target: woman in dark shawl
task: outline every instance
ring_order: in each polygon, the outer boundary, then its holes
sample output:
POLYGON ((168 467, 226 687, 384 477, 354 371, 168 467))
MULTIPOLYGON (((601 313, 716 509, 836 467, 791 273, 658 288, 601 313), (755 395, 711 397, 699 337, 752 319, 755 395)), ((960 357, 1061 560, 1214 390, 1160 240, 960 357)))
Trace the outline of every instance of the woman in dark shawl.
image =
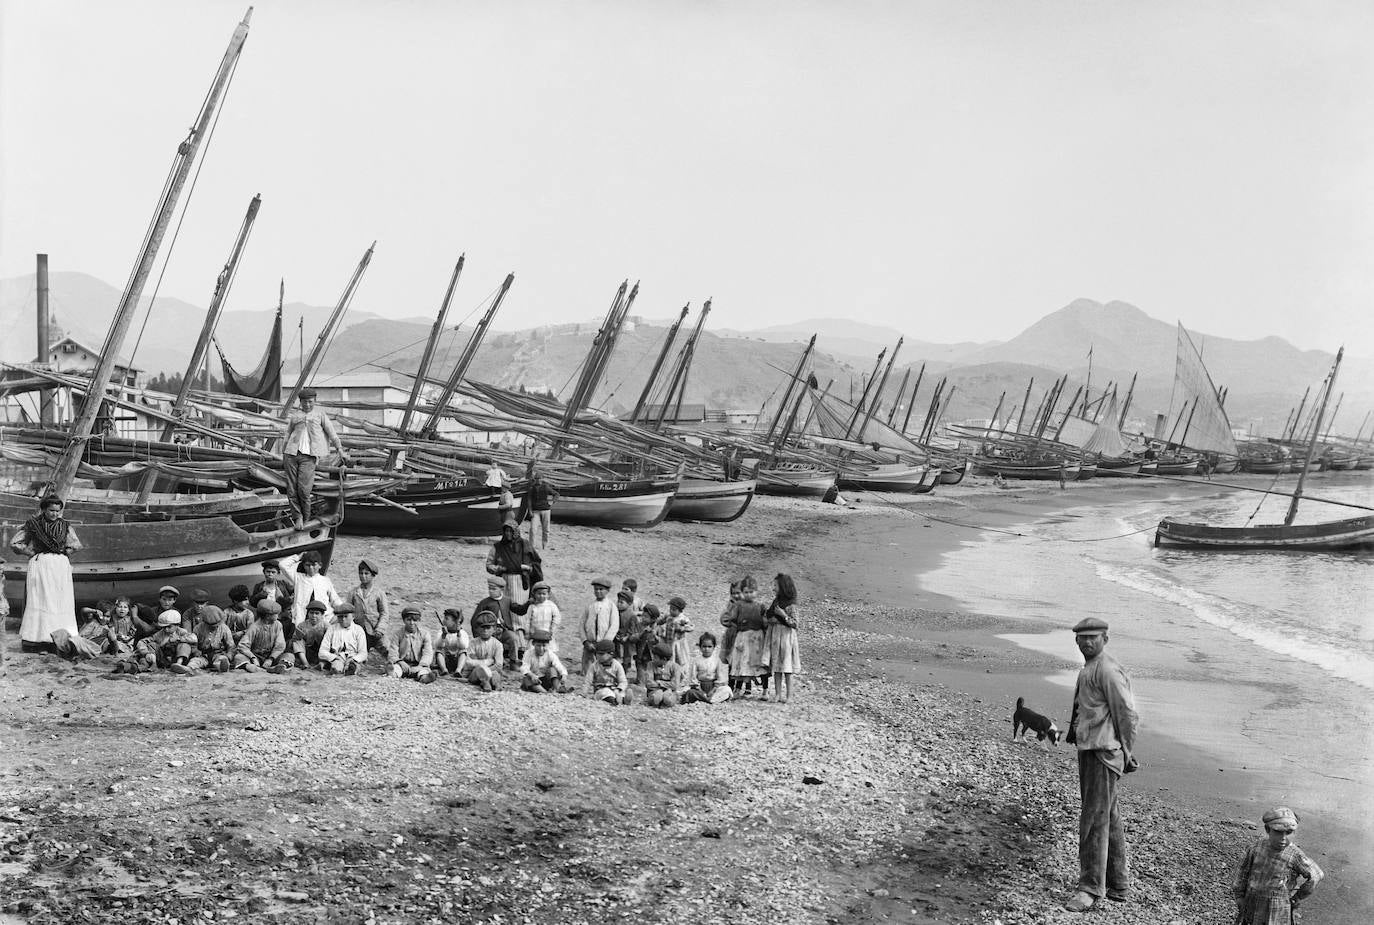
POLYGON ((506 584, 506 596, 514 604, 523 604, 528 601, 530 588, 534 583, 543 579, 541 557, 521 535, 517 521, 513 518, 508 518, 503 525, 501 539, 495 543, 487 558, 486 569, 489 574, 503 578, 506 584))
POLYGON ((57 495, 49 495, 40 502, 40 513, 28 519, 12 539, 11 547, 15 552, 30 556, 26 577, 25 600, 21 625, 21 646, 24 651, 52 650, 52 632, 61 628, 74 637, 78 634, 72 574, 68 554, 81 546, 74 530, 62 516, 64 503, 57 495))

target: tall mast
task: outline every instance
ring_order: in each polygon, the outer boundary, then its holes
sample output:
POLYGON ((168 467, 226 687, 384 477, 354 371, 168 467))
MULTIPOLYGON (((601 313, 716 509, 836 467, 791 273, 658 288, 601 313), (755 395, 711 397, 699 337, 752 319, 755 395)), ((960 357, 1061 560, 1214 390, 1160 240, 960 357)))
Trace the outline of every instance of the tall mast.
POLYGON ((1333 390, 1337 374, 1343 355, 1343 345, 1338 352, 1326 384, 1321 403, 1313 428, 1312 433, 1297 484, 1294 490, 1288 511, 1283 524, 1287 527, 1293 523, 1302 494, 1306 476, 1310 468, 1313 454, 1321 426, 1327 403, 1333 390))
MULTIPOLYGON (((1079 387, 1069 404, 1068 409, 1056 430, 1054 440, 1057 442, 1071 415, 1073 410, 1076 406, 1083 387, 1079 387)), ((1047 415, 1047 424, 1049 419, 1047 415)))
MULTIPOLYGON (((169 413, 170 417, 162 430, 159 440, 165 443, 172 439, 178 422, 185 413, 188 398, 195 375, 208 351, 208 344, 217 326, 223 306, 261 203, 261 195, 255 195, 249 205, 229 258, 217 278, 214 292, 197 341, 169 413)), ((139 484, 137 503, 142 504, 148 500, 156 480, 156 470, 150 469, 143 474, 139 484)))
POLYGON ((940 420, 943 418, 951 402, 954 394, 957 388, 957 384, 950 383, 948 392, 946 393, 938 411, 931 423, 921 443, 928 446, 929 442, 933 440, 935 432, 940 420))
POLYGON ((771 442, 787 410, 793 391, 801 381, 802 373, 815 345, 817 335, 813 333, 807 345, 799 359, 796 367, 788 381, 787 387, 777 412, 764 438, 764 442, 771 442))
POLYGON ((894 425, 896 415, 901 405, 906 392, 906 386, 910 376, 910 365, 904 371, 903 376, 898 389, 897 395, 891 406, 886 423, 890 428, 894 425))
POLYGON ((984 439, 986 439, 990 436, 993 425, 995 425, 1002 409, 1007 392, 1003 389, 993 415, 989 422, 988 426, 985 430, 984 439))
POLYGON ((1026 433, 1023 429, 1026 409, 1028 411, 1031 393, 1034 381, 1033 375, 1029 380, 1024 399, 1021 406, 1021 413, 1018 419, 1017 423, 1016 434, 1026 433))
POLYGON ((669 405, 674 405, 674 420, 677 419, 685 392, 687 379, 698 339, 702 331, 704 323, 710 311, 712 299, 708 299, 704 304, 692 334, 684 345, 681 360, 674 372, 674 375, 656 421, 656 427, 661 427, 666 417, 669 405))
MULTIPOLYGON (((455 291, 465 264, 465 253, 460 255, 454 267, 438 312, 422 355, 411 392, 398 429, 403 435, 408 431, 433 359, 455 291)), ((394 461, 388 467, 394 466, 394 461)))
POLYGON ((475 327, 463 352, 459 358, 435 404, 431 413, 419 431, 422 436, 432 439, 436 435, 439 421, 467 371, 491 323, 513 283, 514 274, 509 272, 490 307, 475 327))
POLYGON ((596 391, 603 379, 624 327, 637 296, 639 285, 638 280, 630 291, 610 332, 610 336, 603 349, 583 401, 583 405, 592 406, 596 391))
POLYGON ((887 351, 884 347, 877 357, 874 368, 865 385, 862 393, 846 426, 845 439, 849 438, 857 421, 867 404, 868 397, 878 377, 878 371, 881 367, 887 351))
POLYGON ((917 395, 925 370, 926 364, 923 362, 917 376, 916 382, 912 389, 901 431, 905 435, 907 431, 912 413, 914 409, 917 395))
POLYGON ((290 409, 309 380, 322 358, 328 343, 343 313, 351 302, 361 278, 367 267, 374 252, 376 242, 374 241, 361 258, 350 280, 323 328, 322 328, 308 357, 302 366, 294 386, 282 405, 283 413, 290 409))
POLYGON ((689 311, 690 302, 682 308, 678 318, 670 327, 665 336, 665 341, 633 410, 630 417, 630 424, 637 423, 640 413, 643 411, 664 363, 675 341, 681 326, 689 311))
POLYGON ((213 82, 188 136, 179 145, 170 179, 162 194, 154 219, 128 284, 117 307, 80 413, 71 429, 71 440, 55 468, 53 479, 55 491, 64 496, 70 489, 107 389, 130 323, 135 312, 181 193, 246 39, 252 11, 250 7, 234 31, 213 82))
POLYGON ((1302 418, 1302 412, 1306 405, 1310 392, 1310 386, 1305 389, 1303 398, 1298 407, 1292 421, 1292 427, 1290 432, 1284 435, 1284 440, 1290 440, 1294 438, 1302 418))
POLYGON ((873 400, 869 405, 863 421, 858 430, 857 439, 862 440, 862 436, 868 424, 872 419, 881 400, 882 394, 897 356, 904 342, 904 337, 900 337, 890 356, 881 378, 874 391, 873 400))
POLYGON ((602 355, 609 343, 629 286, 627 279, 620 284, 612 303, 590 349, 584 370, 567 404, 560 428, 565 432, 569 430, 577 412, 581 407, 587 395, 594 387, 593 382, 598 378, 602 355))

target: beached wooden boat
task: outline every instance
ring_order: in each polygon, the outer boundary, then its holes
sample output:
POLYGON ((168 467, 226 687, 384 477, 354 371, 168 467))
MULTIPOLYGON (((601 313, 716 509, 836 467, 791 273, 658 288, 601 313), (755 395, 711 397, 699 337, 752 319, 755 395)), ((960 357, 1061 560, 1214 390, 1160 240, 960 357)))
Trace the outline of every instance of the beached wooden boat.
POLYGON ((1168 456, 1157 459, 1157 474, 1163 476, 1182 476, 1195 475, 1198 471, 1200 459, 1194 457, 1168 456))
POLYGON ((1058 480, 1062 478, 1066 481, 1077 480, 1081 464, 1068 462, 1039 464, 1022 462, 1013 459, 979 455, 974 458, 974 472, 980 475, 1029 480, 1058 480))
MULTIPOLYGON (((65 496, 64 516, 76 524, 127 523, 227 516, 241 526, 264 524, 284 517, 286 509, 285 497, 274 491, 230 491, 208 494, 189 494, 161 493, 153 495, 144 503, 137 502, 137 492, 75 486, 65 496)), ((0 491, 0 522, 21 522, 31 516, 36 509, 38 499, 31 494, 22 492, 0 491)))
POLYGON ((1140 475, 1142 464, 1140 460, 1127 457, 1128 458, 1104 459, 1099 459, 1097 463, 1097 476, 1107 478, 1132 478, 1140 475))
POLYGON ((725 481, 697 478, 683 478, 668 510, 668 517, 675 520, 715 522, 731 522, 742 516, 752 502, 757 486, 756 480, 725 481))
MULTIPOLYGON (((486 485, 484 480, 468 476, 453 476, 412 481, 395 489, 348 502, 348 517, 341 527, 341 532, 356 535, 408 537, 487 537, 500 535, 503 512, 500 508, 501 490, 486 485)), ((520 501, 519 496, 514 496, 516 506, 520 501)))
POLYGON ((823 497, 832 489, 836 487, 836 477, 834 472, 816 468, 783 465, 769 468, 760 468, 757 472, 757 490, 759 494, 788 496, 823 497))
MULTIPOLYGON (((77 606, 90 605, 122 595, 141 601, 155 601, 159 587, 166 584, 183 585, 192 579, 196 587, 207 589, 214 600, 225 600, 232 585, 252 583, 261 579, 261 562, 271 559, 282 561, 284 569, 292 570, 298 557, 309 550, 319 553, 327 565, 332 551, 335 519, 309 521, 303 529, 288 528, 250 533, 226 516, 159 522, 101 523, 73 523, 83 546, 70 555, 77 606)), ((15 612, 22 611, 28 561, 7 561, 4 566, 5 591, 15 612)), ((6 549, 21 523, 0 523, 0 541, 6 549)))
POLYGON ((621 481, 596 480, 558 487, 559 496, 553 507, 551 519, 556 522, 594 526, 644 529, 656 526, 667 516, 679 484, 678 479, 642 479, 621 481))
POLYGON ((842 489, 861 491, 877 491, 920 494, 929 493, 939 481, 940 467, 923 465, 915 466, 899 463, 874 466, 866 469, 851 468, 841 469, 836 478, 836 484, 842 489))
POLYGON ((1294 525, 1222 526, 1165 518, 1158 524, 1155 542, 1156 546, 1181 546, 1200 549, 1229 549, 1326 550, 1374 547, 1374 515, 1316 524, 1294 525))
POLYGON ((1288 465, 1285 459, 1279 458, 1246 457, 1241 459, 1240 466, 1242 471, 1253 474, 1272 475, 1283 474, 1287 469, 1288 465))

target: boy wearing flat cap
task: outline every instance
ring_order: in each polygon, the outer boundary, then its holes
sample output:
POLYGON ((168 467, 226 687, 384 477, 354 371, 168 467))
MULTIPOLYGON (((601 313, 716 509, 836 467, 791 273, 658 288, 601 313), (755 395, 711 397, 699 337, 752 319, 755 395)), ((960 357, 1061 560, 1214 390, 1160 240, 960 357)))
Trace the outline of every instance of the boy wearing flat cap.
POLYGON ((1105 898, 1118 902, 1127 899, 1130 887, 1126 838, 1118 807, 1118 779, 1139 767, 1133 752, 1138 721, 1129 677, 1123 667, 1104 652, 1108 639, 1108 623, 1093 616, 1074 625, 1075 642, 1086 661, 1078 676, 1066 743, 1076 745, 1081 799, 1079 834, 1080 875, 1076 891, 1064 906, 1070 911, 1084 912, 1105 898))
POLYGON ((601 639, 593 644, 594 659, 584 676, 584 695, 614 705, 627 705, 631 702, 628 690, 628 680, 622 665, 615 657, 615 645, 613 639, 601 639))
POLYGON ((314 406, 317 396, 315 389, 307 387, 301 390, 298 397, 300 407, 287 412, 283 460, 287 486, 287 495, 295 527, 299 530, 311 516, 312 494, 316 467, 320 459, 327 456, 331 446, 344 463, 349 459, 328 415, 314 406))
POLYGON ((527 614, 529 603, 514 603, 507 594, 505 578, 490 574, 487 579, 488 596, 480 601, 474 609, 471 624, 472 635, 477 637, 479 628, 477 618, 483 612, 490 613, 497 618, 492 630, 492 635, 502 646, 505 666, 512 671, 518 669, 523 644, 517 630, 516 614, 527 614))
POLYGON ((395 653, 392 666, 392 676, 398 678, 413 678, 422 683, 432 683, 436 677, 432 669, 434 654, 433 640, 429 632, 420 625, 422 615, 420 609, 415 607, 406 607, 401 612, 403 627, 396 637, 394 648, 395 653))
POLYGON ((380 570, 371 559, 364 558, 357 565, 359 583, 349 594, 345 600, 354 608, 354 621, 362 628, 370 651, 380 651, 387 662, 394 662, 386 629, 388 614, 388 604, 385 591, 373 583, 380 570))
MULTIPOLYGON (((159 628, 163 625, 160 621, 161 614, 169 611, 177 613, 177 624, 182 624, 182 613, 176 610, 176 606, 180 593, 176 587, 169 585, 163 585, 158 592, 158 600, 154 621, 159 628)), ((188 625, 183 628, 190 629, 188 625)))
POLYGON ((294 666, 304 668, 312 666, 326 667, 319 662, 319 652, 320 646, 331 624, 328 605, 322 601, 312 599, 306 607, 305 619, 294 630, 287 642, 288 654, 286 658, 294 666))
POLYGON ((208 668, 223 673, 230 669, 236 645, 232 632, 224 621, 223 612, 217 607, 207 603, 202 605, 194 630, 196 642, 194 655, 187 664, 194 671, 208 668))
POLYGON ((173 609, 168 609, 158 615, 158 631, 152 636, 146 637, 138 641, 135 648, 136 670, 147 670, 168 669, 175 673, 187 675, 192 672, 188 664, 196 646, 197 640, 194 634, 180 625, 181 615, 173 609))
POLYGON ((1278 806, 1266 812, 1263 817, 1266 834, 1245 853, 1232 885, 1232 893, 1238 908, 1236 925, 1289 925, 1294 920, 1293 912, 1301 901, 1311 894, 1324 875, 1322 869, 1291 841, 1299 821, 1293 810, 1285 806, 1278 806))
POLYGON ((334 674, 357 675, 367 660, 367 644, 362 628, 353 623, 353 611, 350 605, 342 604, 335 607, 335 620, 328 625, 318 648, 321 669, 334 674))
POLYGON ((210 603, 211 595, 206 589, 198 588, 191 591, 192 605, 185 610, 182 615, 182 624, 183 628, 194 631, 207 609, 212 608, 223 616, 223 612, 217 607, 210 603))
POLYGON ((464 677, 464 668, 471 642, 471 636, 462 626, 463 614, 461 608, 445 608, 440 617, 440 631, 434 643, 435 653, 433 667, 436 674, 464 677))
POLYGON ((474 615, 474 622, 477 628, 477 638, 472 641, 463 669, 465 678, 485 692, 490 692, 499 688, 501 679, 500 667, 502 663, 503 651, 502 644, 492 636, 497 624, 497 615, 489 611, 482 611, 474 615))
POLYGON ((599 577, 591 582, 594 595, 594 600, 588 604, 584 612, 580 630, 583 651, 582 658, 582 670, 585 675, 597 660, 598 643, 605 640, 613 645, 620 628, 619 613, 613 600, 608 599, 611 583, 609 578, 599 577))
POLYGON ((250 591, 246 585, 240 584, 232 587, 228 593, 230 604, 224 611, 225 617, 225 623, 229 628, 235 640, 236 645, 256 617, 256 611, 249 603, 250 591))
POLYGON ((525 691, 537 693, 566 693, 568 671, 551 647, 552 637, 548 630, 536 629, 531 636, 531 645, 522 658, 521 688, 525 691))
POLYGON ((550 638, 548 644, 549 651, 557 653, 556 633, 562 622, 561 612, 556 603, 551 600, 552 592, 550 583, 542 580, 535 583, 531 589, 531 597, 526 616, 526 621, 531 634, 541 631, 547 632, 550 638))
POLYGON ((244 633, 235 652, 233 662, 234 668, 254 672, 264 668, 273 673, 284 673, 290 666, 286 653, 286 642, 279 620, 283 607, 275 600, 264 598, 256 604, 257 617, 244 633))

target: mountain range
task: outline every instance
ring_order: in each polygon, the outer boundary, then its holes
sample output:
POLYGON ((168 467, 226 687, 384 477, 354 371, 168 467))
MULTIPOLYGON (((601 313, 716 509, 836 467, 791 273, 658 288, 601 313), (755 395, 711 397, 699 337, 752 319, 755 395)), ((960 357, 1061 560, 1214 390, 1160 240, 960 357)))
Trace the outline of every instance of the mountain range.
MULTIPOLYGON (((1133 374, 1138 374, 1128 429, 1153 427, 1154 414, 1168 410, 1179 328, 1125 302, 1080 299, 1049 313, 1009 340, 939 344, 906 337, 885 390, 884 417, 904 373, 925 369, 911 424, 921 421, 936 381, 945 376, 954 390, 947 419, 988 419, 1004 392, 1004 412, 1023 403, 1028 382, 1033 376, 1032 407, 1057 376, 1069 373, 1068 395, 1088 378, 1090 349, 1093 395, 1114 381, 1123 399, 1133 374)), ((820 383, 845 398, 860 393, 880 350, 892 350, 903 331, 845 319, 819 318, 752 330, 708 329, 701 335, 685 398, 718 409, 773 410, 807 338, 817 333, 817 352, 811 367, 820 383)), ((1334 357, 1322 351, 1304 351, 1275 336, 1243 341, 1190 332, 1217 385, 1228 388, 1227 409, 1234 425, 1275 434, 1308 388, 1317 389, 1334 357)), ((506 386, 545 387, 561 394, 579 371, 601 319, 488 334, 469 375, 506 386)), ((415 371, 432 322, 422 319, 395 320, 350 310, 330 346, 316 381, 355 371, 415 371)), ((139 313, 122 353, 148 374, 181 372, 203 321, 205 308, 174 298, 158 297, 146 323, 139 313)), ((58 272, 49 276, 53 325, 98 349, 120 293, 116 288, 84 273, 58 272)), ((657 356, 668 322, 640 319, 623 333, 597 396, 597 403, 622 409, 634 405, 657 356)), ((35 355, 35 278, 32 274, 0 282, 0 361, 27 362, 35 355)), ((275 309, 225 310, 216 339, 239 370, 252 369, 262 354, 275 309)), ((1335 429, 1353 434, 1374 402, 1374 361, 1347 357, 1337 390, 1345 392, 1335 429)), ((288 302, 284 307, 287 371, 297 370, 300 351, 310 349, 331 308, 288 302)), ((444 332, 432 376, 443 376, 461 351, 470 330, 463 328, 444 332)))

